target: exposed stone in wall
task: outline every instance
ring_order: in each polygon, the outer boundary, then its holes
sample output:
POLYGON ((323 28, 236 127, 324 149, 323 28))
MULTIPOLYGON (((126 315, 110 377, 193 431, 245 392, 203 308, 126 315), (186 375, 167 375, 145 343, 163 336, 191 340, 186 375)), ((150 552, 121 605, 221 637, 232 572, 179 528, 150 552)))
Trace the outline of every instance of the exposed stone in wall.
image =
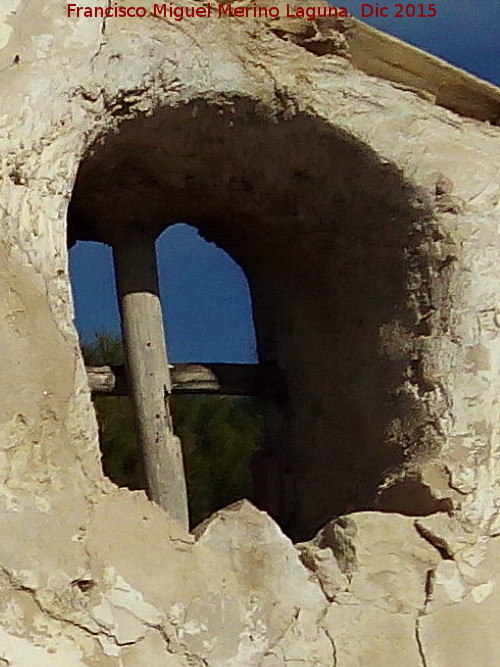
POLYGON ((0 539, 0 664, 16 666, 136 665, 267 667, 302 664, 348 667, 400 664, 433 667, 498 664, 500 658, 496 627, 499 487, 498 418, 499 373, 498 226, 500 132, 495 126, 458 115, 413 92, 366 74, 348 59, 343 26, 316 27, 330 45, 319 54, 278 26, 249 19, 191 23, 154 19, 66 20, 58 3, 12 0, 0 14, 1 126, 0 354, 1 358, 0 539), (289 535, 312 541, 295 546, 268 516, 244 502, 221 512, 189 536, 141 494, 117 489, 102 476, 95 423, 76 335, 67 267, 67 221, 70 198, 70 235, 111 241, 134 224, 158 229, 182 219, 230 252, 247 272, 252 291, 261 359, 277 361, 286 373, 289 395, 282 432, 267 453, 277 472, 272 511, 289 535))

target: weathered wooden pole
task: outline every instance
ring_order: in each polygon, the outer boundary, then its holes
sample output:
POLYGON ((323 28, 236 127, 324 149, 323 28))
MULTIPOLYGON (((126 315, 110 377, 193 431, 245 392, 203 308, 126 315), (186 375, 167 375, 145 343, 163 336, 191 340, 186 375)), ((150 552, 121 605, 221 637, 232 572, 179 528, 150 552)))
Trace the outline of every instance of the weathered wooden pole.
POLYGON ((181 446, 178 438, 174 435, 168 401, 172 389, 168 363, 158 282, 155 241, 153 236, 141 231, 133 231, 113 246, 116 280, 119 299, 129 387, 135 409, 139 443, 142 449, 149 497, 188 528, 187 495, 181 446))

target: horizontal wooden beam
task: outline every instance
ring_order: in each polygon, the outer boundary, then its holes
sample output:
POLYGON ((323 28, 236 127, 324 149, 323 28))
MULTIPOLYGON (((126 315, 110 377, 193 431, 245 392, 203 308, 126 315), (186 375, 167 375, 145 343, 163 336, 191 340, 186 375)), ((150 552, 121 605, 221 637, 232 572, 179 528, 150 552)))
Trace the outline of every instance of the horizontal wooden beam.
POLYGON ((92 393, 101 394, 105 394, 115 396, 129 396, 129 390, 124 366, 86 366, 86 370, 89 386, 92 393))
POLYGON ((353 19, 350 23, 346 35, 349 46, 350 59, 355 66, 370 75, 394 82, 397 87, 411 91, 463 116, 470 117, 500 125, 500 88, 473 75, 449 63, 442 59, 357 20, 353 19))
MULTIPOLYGON (((170 371, 173 394, 212 394, 254 396, 258 395, 269 396, 284 396, 285 388, 283 374, 278 367, 272 364, 241 364, 219 363, 208 364, 187 363, 170 365, 170 371)), ((111 366, 93 367, 87 366, 86 370, 90 388, 93 393, 117 396, 124 396, 129 395, 125 370, 124 366, 111 366)))

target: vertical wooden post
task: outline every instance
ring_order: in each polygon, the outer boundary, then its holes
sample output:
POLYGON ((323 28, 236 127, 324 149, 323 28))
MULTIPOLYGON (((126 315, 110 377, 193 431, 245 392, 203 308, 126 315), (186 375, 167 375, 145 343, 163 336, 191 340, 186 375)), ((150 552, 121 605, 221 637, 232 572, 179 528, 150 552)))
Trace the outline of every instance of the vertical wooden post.
POLYGON ((187 494, 180 441, 174 434, 167 400, 171 387, 159 291, 154 237, 142 231, 133 231, 113 246, 116 280, 120 304, 128 380, 135 411, 139 440, 142 450, 149 497, 188 528, 187 494))

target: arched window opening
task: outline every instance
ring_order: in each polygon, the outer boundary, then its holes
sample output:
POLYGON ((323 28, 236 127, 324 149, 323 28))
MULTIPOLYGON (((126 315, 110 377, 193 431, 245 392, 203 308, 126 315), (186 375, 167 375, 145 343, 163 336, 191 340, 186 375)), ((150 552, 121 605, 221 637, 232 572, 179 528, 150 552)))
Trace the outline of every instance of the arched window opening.
MULTIPOLYGON (((117 130, 98 137, 79 167, 68 215, 69 237, 102 241, 112 246, 125 335, 128 370, 136 414, 141 414, 141 444, 150 462, 162 450, 166 460, 148 468, 149 495, 186 525, 185 476, 179 465, 180 446, 171 426, 170 406, 180 381, 166 359, 155 242, 164 229, 185 220, 227 252, 244 269, 251 289, 259 359, 249 372, 277 369, 287 389, 273 428, 266 427, 266 442, 254 465, 258 506, 269 511, 294 540, 308 540, 327 520, 350 511, 377 509, 427 514, 430 506, 414 490, 428 487, 412 470, 431 448, 419 424, 425 417, 413 388, 412 345, 405 345, 395 354, 392 341, 415 326, 414 300, 407 298, 421 249, 419 230, 431 219, 432 209, 395 166, 355 135, 307 111, 281 115, 246 98, 228 98, 225 102, 200 99, 176 106, 160 106, 150 115, 124 119, 117 130), (393 490, 406 484, 402 496, 393 490)), ((210 385, 213 374, 209 364, 202 364, 202 386, 210 385)), ((170 345, 176 350, 170 318, 167 314, 170 345)), ((432 499, 431 511, 442 509, 438 499, 432 499)), ((426 336, 424 319, 418 334, 426 336)), ((259 386, 273 385, 266 377, 259 386)), ((206 334, 207 324, 196 325, 206 334)))

